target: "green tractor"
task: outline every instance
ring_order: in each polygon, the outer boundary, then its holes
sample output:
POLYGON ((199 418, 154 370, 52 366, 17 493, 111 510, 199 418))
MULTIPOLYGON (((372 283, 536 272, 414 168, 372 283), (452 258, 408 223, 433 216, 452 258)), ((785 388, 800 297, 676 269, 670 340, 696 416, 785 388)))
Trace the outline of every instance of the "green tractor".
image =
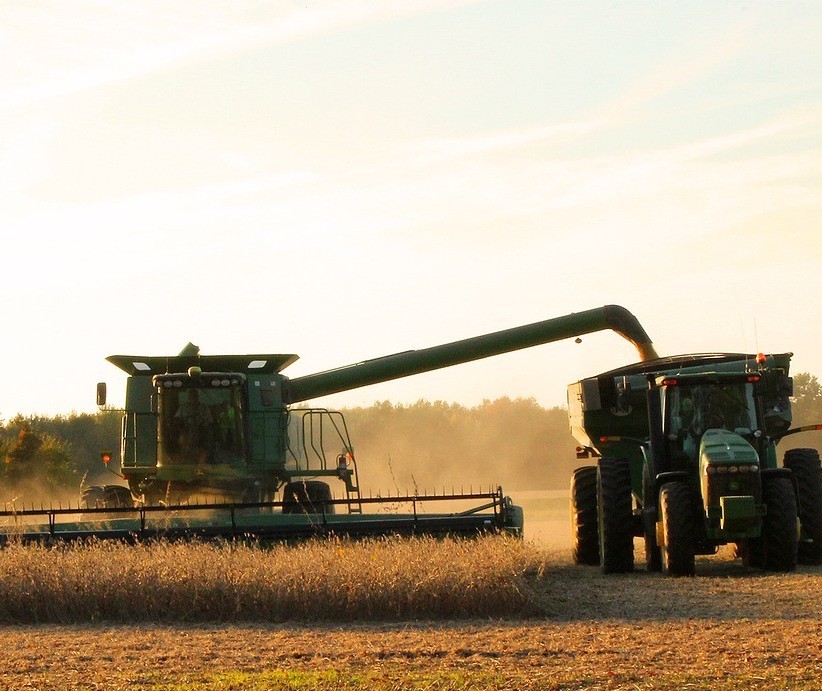
POLYGON ((630 572, 634 567, 634 537, 644 538, 647 570, 674 576, 694 575, 696 555, 714 554, 720 545, 733 544, 746 565, 777 571, 793 571, 798 562, 822 563, 822 474, 818 452, 808 448, 788 451, 779 465, 775 445, 788 434, 822 428, 819 424, 790 430, 792 382, 788 374, 791 355, 704 354, 662 358, 615 370, 569 385, 569 419, 580 458, 598 458, 597 464, 577 468, 571 482, 572 534, 576 564, 599 564, 605 573, 630 572))

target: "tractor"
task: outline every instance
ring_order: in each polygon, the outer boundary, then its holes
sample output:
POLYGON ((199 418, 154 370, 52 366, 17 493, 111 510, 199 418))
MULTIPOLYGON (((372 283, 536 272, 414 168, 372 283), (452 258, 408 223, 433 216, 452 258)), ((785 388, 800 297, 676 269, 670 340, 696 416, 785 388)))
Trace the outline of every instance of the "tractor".
POLYGON ((798 432, 822 429, 822 424, 790 429, 792 381, 788 374, 792 353, 766 355, 707 353, 653 359, 576 382, 568 387, 569 417, 572 434, 579 443, 577 456, 598 461, 575 470, 571 482, 571 517, 574 562, 600 566, 604 573, 631 572, 634 568, 634 537, 644 539, 647 570, 678 576, 694 576, 697 556, 716 553, 721 545, 731 544, 746 565, 781 572, 795 571, 797 563, 822 563, 822 477, 819 455, 814 449, 790 449, 779 465, 776 448, 779 439, 798 432))

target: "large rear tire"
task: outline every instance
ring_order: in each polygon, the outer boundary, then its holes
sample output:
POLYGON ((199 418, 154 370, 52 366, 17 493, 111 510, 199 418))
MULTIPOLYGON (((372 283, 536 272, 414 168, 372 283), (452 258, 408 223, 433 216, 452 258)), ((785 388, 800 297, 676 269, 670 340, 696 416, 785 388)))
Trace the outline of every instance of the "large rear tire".
POLYGON ((627 459, 601 458, 598 465, 597 478, 597 503, 600 565, 603 573, 621 573, 632 572, 634 567, 633 552, 633 517, 630 467, 627 459))
POLYGON ((334 514, 334 505, 329 503, 333 498, 329 485, 325 482, 313 480, 308 480, 288 483, 283 487, 283 514, 334 514))
POLYGON ((804 564, 822 564, 822 470, 819 453, 816 449, 804 448, 787 450, 784 456, 784 467, 791 470, 796 482, 799 503, 798 510, 801 528, 798 546, 798 562, 804 564))
POLYGON ((795 571, 797 565, 798 543, 797 524, 798 520, 796 500, 791 480, 785 477, 763 478, 763 499, 767 509, 766 514, 763 519, 762 536, 761 540, 764 553, 764 568, 769 571, 786 572, 795 571))
POLYGON ((90 486, 82 488, 80 499, 80 505, 84 508, 130 508, 134 507, 134 500, 129 488, 121 485, 104 485, 102 486, 90 486))
POLYGON ((597 466, 585 466, 575 470, 571 481, 570 494, 571 527, 573 543, 573 550, 572 554, 574 563, 581 565, 596 565, 600 563, 597 508, 597 466))
POLYGON ((695 575, 694 515, 690 491, 684 482, 673 482, 662 485, 659 502, 664 542, 661 550, 662 572, 669 576, 691 576, 695 575))

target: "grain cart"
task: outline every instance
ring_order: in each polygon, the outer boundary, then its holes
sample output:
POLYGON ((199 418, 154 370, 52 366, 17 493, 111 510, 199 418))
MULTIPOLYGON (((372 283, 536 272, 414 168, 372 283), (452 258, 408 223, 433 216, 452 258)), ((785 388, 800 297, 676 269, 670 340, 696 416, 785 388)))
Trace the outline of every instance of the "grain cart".
POLYGON ((798 557, 804 562, 819 563, 822 559, 822 478, 818 453, 807 448, 787 452, 781 467, 777 462, 776 443, 788 434, 822 428, 819 425, 790 430, 792 381, 788 375, 791 353, 770 355, 723 354, 682 355, 643 362, 579 381, 568 387, 569 415, 572 434, 580 444, 578 456, 599 458, 597 464, 577 468, 571 481, 571 507, 575 562, 582 564, 599 564, 605 573, 632 571, 634 564, 633 537, 644 537, 648 571, 660 570, 670 575, 694 575, 696 554, 714 554, 720 545, 733 543, 746 564, 776 571, 794 571, 798 557), (797 517, 801 518, 801 535, 797 535, 797 517))
MULTIPOLYGON (((118 474, 127 482, 86 488, 79 508, 13 510, 4 512, 16 521, 48 517, 48 526, 24 530, 24 535, 51 539, 89 536, 139 538, 165 536, 288 538, 323 534, 370 535, 392 533, 473 533, 495 529, 522 533, 522 513, 500 489, 484 492, 377 497, 361 496, 356 455, 340 412, 295 406, 322 396, 606 329, 614 330, 634 344, 643 358, 656 357, 650 340, 633 315, 619 306, 607 306, 421 350, 407 351, 293 379, 281 373, 298 358, 295 354, 203 355, 191 343, 174 356, 112 356, 107 359, 127 374, 118 474), (385 506, 407 505, 406 513, 379 512, 385 506), (450 511, 437 510, 444 505, 455 508, 450 511)), ((98 404, 106 405, 106 386, 98 384, 98 404)))

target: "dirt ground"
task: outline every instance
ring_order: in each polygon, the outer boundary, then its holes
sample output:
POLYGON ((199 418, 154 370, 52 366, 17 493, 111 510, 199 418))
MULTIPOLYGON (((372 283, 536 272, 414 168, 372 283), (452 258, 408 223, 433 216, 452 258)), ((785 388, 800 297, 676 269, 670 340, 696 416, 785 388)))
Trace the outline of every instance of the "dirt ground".
POLYGON ((448 624, 361 625, 341 627, 118 627, 51 627, 0 630, 4 659, 0 686, 10 689, 262 688, 501 688, 546 689, 617 688, 819 688, 822 675, 822 626, 818 620, 739 620, 729 619, 653 621, 471 622, 448 624))
POLYGON ((526 535, 548 554, 546 573, 522 585, 544 601, 550 614, 537 620, 371 623, 324 625, 25 626, 0 628, 3 658, 0 689, 623 689, 677 689, 822 688, 822 567, 801 567, 796 574, 765 574, 745 569, 726 554, 700 560, 696 579, 668 579, 641 571, 621 576, 603 576, 597 569, 571 565, 565 521, 532 522, 526 535))

